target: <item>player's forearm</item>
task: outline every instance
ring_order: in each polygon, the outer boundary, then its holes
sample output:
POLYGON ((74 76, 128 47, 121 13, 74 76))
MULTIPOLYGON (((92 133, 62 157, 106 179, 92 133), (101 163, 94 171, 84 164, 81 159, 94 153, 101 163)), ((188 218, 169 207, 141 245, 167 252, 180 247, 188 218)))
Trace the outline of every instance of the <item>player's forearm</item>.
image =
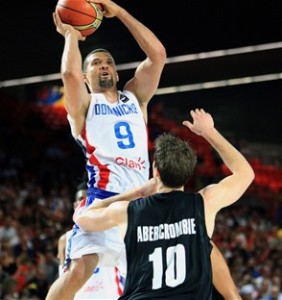
POLYGON ((211 241, 212 245, 213 243, 213 248, 211 254, 211 259, 213 275, 213 284, 217 290, 222 296, 225 300, 242 300, 242 299, 239 294, 238 290, 234 282, 229 269, 226 261, 224 257, 215 244, 211 241))
POLYGON ((137 199, 146 197, 153 194, 157 192, 158 186, 158 180, 155 178, 151 178, 150 180, 145 183, 141 186, 131 189, 130 190, 125 192, 108 198, 100 201, 98 202, 93 202, 87 209, 87 210, 91 210, 103 208, 107 207, 111 204, 115 202, 122 201, 132 201, 137 199))
POLYGON ((98 202, 93 202, 87 209, 87 211, 89 211, 93 210, 107 207, 111 204, 115 202, 122 201, 130 201, 135 200, 141 197, 142 195, 141 191, 141 187, 137 187, 139 188, 135 188, 127 192, 122 193, 105 199, 98 202))
POLYGON ((226 165, 232 173, 239 173, 243 176, 247 176, 250 178, 250 182, 254 177, 254 173, 251 167, 248 162, 242 154, 228 141, 214 128, 209 129, 203 136, 213 147, 219 154, 226 165))
MULTIPOLYGON (((77 33, 74 29, 69 29, 65 34, 65 44, 61 64, 61 74, 64 85, 65 103, 66 109, 75 122, 84 123, 84 117, 89 104, 90 99, 88 100, 89 95, 85 87, 82 70, 82 59, 78 44, 77 33)), ((79 134, 81 130, 80 128, 79 134)))
POLYGON ((80 74, 82 71, 82 61, 81 54, 79 48, 79 42, 77 38, 77 33, 75 33, 74 29, 72 30, 68 30, 65 34, 65 43, 62 57, 61 66, 61 73, 63 77, 70 76, 74 74, 80 74))
POLYGON ((163 45, 153 32, 147 27, 140 22, 130 14, 124 9, 120 8, 116 16, 128 29, 135 39, 140 47, 145 53, 152 61, 159 60, 161 59, 165 61, 166 57, 166 51, 163 45))
POLYGON ((100 201, 95 201, 89 206, 80 214, 74 217, 74 221, 85 231, 97 231, 109 229, 113 226, 112 219, 107 218, 107 207, 115 202, 122 201, 127 201, 134 200, 138 198, 140 194, 140 188, 136 188, 124 193, 116 195, 100 201))

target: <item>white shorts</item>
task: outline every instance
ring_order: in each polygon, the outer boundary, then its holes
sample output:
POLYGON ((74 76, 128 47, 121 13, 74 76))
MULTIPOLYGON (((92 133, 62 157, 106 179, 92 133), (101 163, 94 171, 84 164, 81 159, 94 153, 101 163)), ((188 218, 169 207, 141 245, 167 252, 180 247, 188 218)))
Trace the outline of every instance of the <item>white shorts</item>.
POLYGON ((78 300, 85 299, 118 299, 122 294, 124 287, 122 278, 118 271, 115 267, 100 267, 102 268, 97 268, 93 274, 84 285, 76 294, 74 299, 78 300))
MULTIPOLYGON (((117 266, 121 274, 124 278, 126 274, 126 255, 124 242, 120 236, 119 229, 118 227, 114 227, 108 230, 90 233, 82 230, 76 225, 74 225, 72 233, 68 240, 67 249, 67 261, 80 258, 85 255, 94 253, 98 254, 99 260, 98 266, 117 266)), ((108 192, 94 189, 98 191, 97 195, 99 198, 93 196, 93 194, 87 197, 86 207, 90 205, 93 201, 99 201, 110 196, 108 192)))

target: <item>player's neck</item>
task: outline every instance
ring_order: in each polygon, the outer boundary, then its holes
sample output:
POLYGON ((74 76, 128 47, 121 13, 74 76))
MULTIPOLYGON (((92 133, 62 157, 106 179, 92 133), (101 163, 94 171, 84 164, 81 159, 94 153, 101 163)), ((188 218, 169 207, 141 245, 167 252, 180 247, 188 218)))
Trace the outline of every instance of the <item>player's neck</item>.
POLYGON ((118 102, 119 98, 119 95, 117 91, 106 91, 108 92, 103 92, 104 96, 105 96, 107 101, 110 103, 114 104, 114 103, 118 102))
POLYGON ((177 188, 173 188, 164 186, 161 186, 158 191, 160 193, 168 193, 172 191, 184 191, 184 187, 177 188))

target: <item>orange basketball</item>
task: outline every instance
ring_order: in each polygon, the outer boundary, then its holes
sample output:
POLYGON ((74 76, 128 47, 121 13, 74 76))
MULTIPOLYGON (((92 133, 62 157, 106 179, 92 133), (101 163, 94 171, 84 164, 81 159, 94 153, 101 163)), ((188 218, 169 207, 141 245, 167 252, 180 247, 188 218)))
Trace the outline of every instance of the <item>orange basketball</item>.
POLYGON ((88 2, 85 0, 59 0, 56 6, 56 10, 61 18, 62 22, 73 26, 75 29, 80 31, 83 36, 87 36, 93 33, 98 29, 101 24, 103 17, 102 6, 99 4, 88 2))

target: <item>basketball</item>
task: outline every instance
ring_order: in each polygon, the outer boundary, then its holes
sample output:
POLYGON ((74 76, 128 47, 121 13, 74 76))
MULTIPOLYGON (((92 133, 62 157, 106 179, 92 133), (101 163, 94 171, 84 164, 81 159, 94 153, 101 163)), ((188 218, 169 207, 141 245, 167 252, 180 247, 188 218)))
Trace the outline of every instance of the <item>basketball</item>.
POLYGON ((76 30, 80 31, 83 36, 88 36, 93 33, 98 29, 102 22, 103 18, 102 6, 99 4, 88 2, 85 0, 59 0, 56 6, 56 10, 61 18, 62 22, 73 26, 76 30))

